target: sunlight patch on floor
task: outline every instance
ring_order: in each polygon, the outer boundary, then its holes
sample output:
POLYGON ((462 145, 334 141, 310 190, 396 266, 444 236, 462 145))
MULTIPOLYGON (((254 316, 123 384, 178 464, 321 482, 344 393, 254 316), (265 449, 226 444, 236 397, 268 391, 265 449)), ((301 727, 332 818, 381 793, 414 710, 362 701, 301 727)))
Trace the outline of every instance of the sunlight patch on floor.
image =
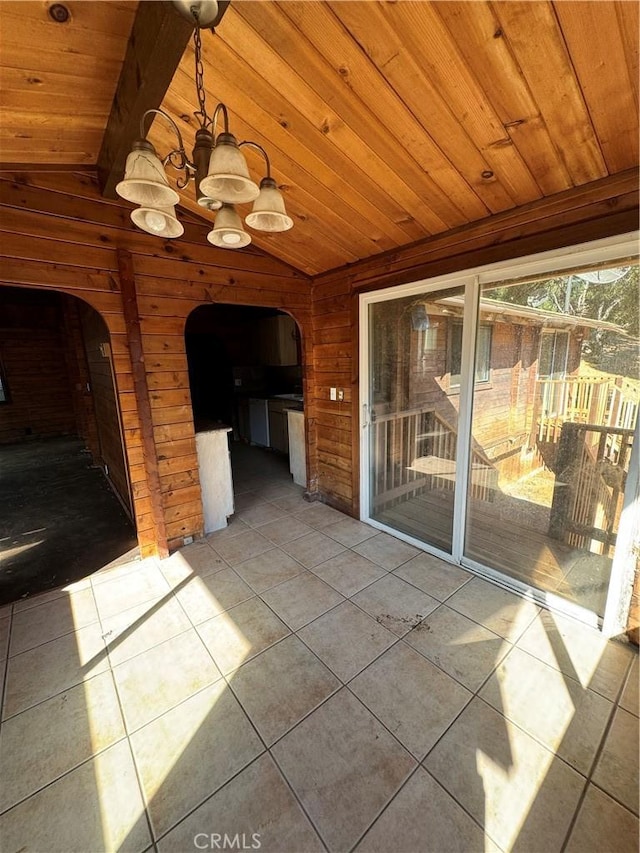
MULTIPOLYGON (((218 701, 229 689, 227 682, 222 678, 206 687, 189 700, 189 713, 185 715, 180 726, 173 725, 169 736, 163 739, 154 751, 152 777, 145 778, 145 792, 149 802, 154 798, 196 737, 218 701)), ((118 849, 126 840, 140 820, 145 820, 143 802, 123 803, 117 792, 121 783, 119 767, 114 764, 108 751, 97 756, 94 762, 95 788, 100 810, 104 849, 118 849)), ((120 613, 115 617, 124 624, 122 630, 110 635, 105 633, 106 649, 97 649, 93 641, 83 648, 83 632, 77 632, 79 662, 90 667, 85 674, 85 698, 88 725, 94 753, 101 749, 100 734, 105 725, 101 717, 101 706, 91 701, 90 685, 86 683, 96 671, 108 648, 117 648, 121 642, 135 643, 137 633, 142 633, 154 615, 163 614, 162 598, 147 602, 141 615, 139 606, 134 606, 120 613), (128 624, 128 613, 132 622, 128 624)), ((172 596, 175 588, 189 586, 191 595, 201 596, 204 605, 218 611, 225 611, 225 605, 213 596, 182 554, 176 552, 167 563, 170 567, 172 596)), ((218 617, 236 668, 240 666, 249 654, 251 646, 228 613, 222 613, 218 617)), ((129 576, 128 563, 113 568, 113 580, 100 580, 116 587, 119 580, 125 585, 129 576)), ((150 678, 158 677, 159 686, 172 680, 172 667, 180 666, 180 661, 174 660, 162 671, 149 673, 150 678)), ((78 610, 74 596, 68 597, 77 630, 82 626, 82 616, 78 610)), ((140 568, 140 562, 136 562, 134 568, 140 568)))
POLYGON ((485 803, 484 827, 489 837, 495 840, 505 850, 510 850, 518 838, 530 811, 544 782, 553 759, 553 754, 541 748, 514 726, 507 723, 505 735, 509 743, 510 761, 505 766, 480 748, 476 748, 476 767, 479 776, 482 780, 485 803))

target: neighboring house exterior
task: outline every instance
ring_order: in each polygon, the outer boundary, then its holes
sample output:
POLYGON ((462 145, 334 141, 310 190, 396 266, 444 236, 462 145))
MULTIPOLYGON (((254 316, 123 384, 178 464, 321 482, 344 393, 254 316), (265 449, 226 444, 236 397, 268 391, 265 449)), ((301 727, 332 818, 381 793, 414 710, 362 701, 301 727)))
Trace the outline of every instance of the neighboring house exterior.
MULTIPOLYGON (((484 298, 480 302, 480 319, 476 349, 473 443, 499 475, 511 479, 526 474, 543 463, 545 440, 539 432, 540 424, 554 415, 566 415, 570 397, 562 380, 577 378, 580 372, 582 345, 596 327, 624 333, 615 325, 484 298)), ((374 350, 375 415, 379 417, 399 412, 431 412, 453 432, 457 431, 460 386, 462 323, 462 298, 456 297, 439 299, 431 302, 425 299, 408 298, 405 304, 394 304, 392 309, 379 312, 377 340, 392 341, 392 332, 401 336, 402 346, 374 350)), ((582 392, 589 410, 583 416, 585 422, 599 423, 605 414, 600 399, 582 392)), ((583 385, 597 386, 596 380, 583 385)))

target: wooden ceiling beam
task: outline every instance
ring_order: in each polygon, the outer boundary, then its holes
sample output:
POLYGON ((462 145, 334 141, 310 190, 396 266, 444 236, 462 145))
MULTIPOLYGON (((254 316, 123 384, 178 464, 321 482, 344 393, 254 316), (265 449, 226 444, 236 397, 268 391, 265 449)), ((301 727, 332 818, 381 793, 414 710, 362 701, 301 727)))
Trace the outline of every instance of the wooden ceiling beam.
POLYGON ((145 110, 159 108, 167 91, 193 32, 193 26, 178 13, 171 3, 146 0, 139 4, 126 51, 125 57, 98 159, 98 173, 101 192, 106 198, 116 198, 115 186, 122 177, 127 156, 135 139, 139 138, 139 121, 145 110))

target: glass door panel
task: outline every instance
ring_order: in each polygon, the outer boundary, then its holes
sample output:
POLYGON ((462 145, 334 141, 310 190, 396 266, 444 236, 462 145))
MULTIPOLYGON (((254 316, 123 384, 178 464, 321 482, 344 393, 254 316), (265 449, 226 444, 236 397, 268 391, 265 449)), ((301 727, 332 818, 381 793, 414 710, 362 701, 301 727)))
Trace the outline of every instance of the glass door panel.
POLYGON ((594 270, 500 287, 488 285, 482 289, 478 329, 489 328, 491 333, 477 334, 472 420, 471 471, 468 489, 464 556, 534 587, 556 594, 603 616, 640 398, 638 374, 638 266, 594 270), (486 487, 479 490, 476 472, 482 470, 486 487), (488 370, 478 371, 488 361, 488 370))
POLYGON ((450 554, 452 545, 462 341, 464 287, 457 287, 371 304, 369 308, 369 503, 371 518, 450 554))

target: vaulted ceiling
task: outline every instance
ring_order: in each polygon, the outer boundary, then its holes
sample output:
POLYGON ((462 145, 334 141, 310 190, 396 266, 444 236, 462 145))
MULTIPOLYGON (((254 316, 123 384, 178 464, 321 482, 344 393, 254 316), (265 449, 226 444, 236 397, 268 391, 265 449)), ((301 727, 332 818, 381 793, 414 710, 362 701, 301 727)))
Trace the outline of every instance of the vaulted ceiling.
MULTIPOLYGON (((273 235, 251 234, 255 244, 307 273, 320 273, 638 166, 638 2, 510 2, 368 2, 233 1, 215 33, 202 31, 209 113, 220 100, 229 108, 231 131, 240 139, 251 139, 265 146, 295 225, 290 232, 273 235)), ((6 164, 96 166, 137 5, 129 2, 66 2, 72 18, 61 25, 50 20, 47 2, 4 2, 0 3, 2 95, 0 121, 0 161, 6 164)), ((191 150, 196 127, 193 46, 189 42, 161 105, 177 121, 191 150)), ((149 136, 160 152, 174 146, 174 139, 163 123, 156 120, 149 136)), ((190 187, 182 192, 182 206, 201 215, 190 187)), ((246 154, 253 175, 259 180, 263 166, 257 154, 246 154)))

